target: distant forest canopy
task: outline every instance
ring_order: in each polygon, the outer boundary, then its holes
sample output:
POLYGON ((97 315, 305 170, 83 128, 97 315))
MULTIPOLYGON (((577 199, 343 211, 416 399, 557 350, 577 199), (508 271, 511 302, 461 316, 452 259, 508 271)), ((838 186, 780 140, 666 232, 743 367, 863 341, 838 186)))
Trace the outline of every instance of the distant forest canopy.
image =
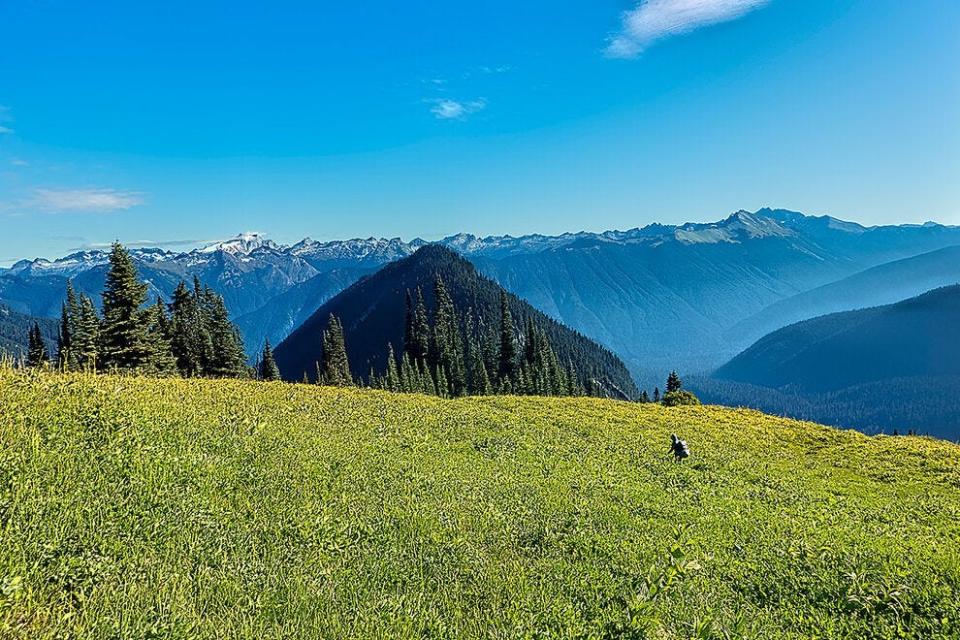
POLYGON ((749 407, 766 413, 856 430, 869 434, 881 433, 905 435, 911 432, 960 442, 960 376, 933 377, 901 378, 868 383, 834 391, 815 393, 805 392, 795 387, 773 388, 744 383, 700 377, 689 378, 687 382, 705 404, 749 407))

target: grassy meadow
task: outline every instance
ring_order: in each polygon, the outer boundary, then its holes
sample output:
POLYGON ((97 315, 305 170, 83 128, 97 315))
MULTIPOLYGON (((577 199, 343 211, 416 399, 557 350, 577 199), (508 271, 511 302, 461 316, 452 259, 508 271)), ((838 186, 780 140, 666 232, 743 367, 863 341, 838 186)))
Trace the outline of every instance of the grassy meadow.
POLYGON ((370 391, 242 381, 162 380, 0 371, 0 638, 778 638, 923 639, 960 637, 960 446, 923 438, 873 437, 743 411, 711 407, 670 408, 589 399, 487 398, 451 400, 370 391), (673 464, 667 452, 672 431, 689 441, 694 456, 684 464, 673 464))

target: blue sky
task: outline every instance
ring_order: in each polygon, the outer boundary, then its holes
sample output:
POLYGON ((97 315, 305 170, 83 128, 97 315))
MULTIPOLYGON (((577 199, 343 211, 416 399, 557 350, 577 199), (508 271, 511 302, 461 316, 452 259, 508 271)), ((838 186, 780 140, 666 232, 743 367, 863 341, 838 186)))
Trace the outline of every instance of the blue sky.
POLYGON ((929 220, 960 224, 960 4, 952 0, 647 0, 432 2, 128 2, 8 0, 0 4, 0 265, 22 257, 51 256, 113 240, 183 247, 255 229, 281 241, 368 236, 437 237, 461 231, 486 234, 597 230, 720 218, 737 209, 778 206, 876 224, 929 220))

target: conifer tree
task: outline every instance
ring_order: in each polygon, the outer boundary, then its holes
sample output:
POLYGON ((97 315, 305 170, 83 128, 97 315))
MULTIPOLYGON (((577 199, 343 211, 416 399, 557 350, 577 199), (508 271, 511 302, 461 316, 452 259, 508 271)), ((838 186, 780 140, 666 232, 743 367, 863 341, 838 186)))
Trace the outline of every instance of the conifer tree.
POLYGON ((400 379, 400 375, 397 366, 395 353, 392 344, 388 344, 388 348, 386 372, 384 379, 384 388, 389 391, 394 392, 403 391, 400 379))
POLYGON ((187 377, 202 376, 206 371, 208 362, 212 357, 212 345, 200 303, 202 292, 199 281, 195 280, 192 293, 183 281, 179 283, 173 295, 171 326, 171 346, 181 375, 187 377))
POLYGON ((674 369, 669 375, 667 380, 666 389, 667 393, 679 392, 682 388, 682 382, 677 372, 674 369))
POLYGON ((110 265, 103 293, 103 320, 100 336, 100 355, 98 365, 106 370, 115 369, 132 371, 146 368, 151 355, 147 334, 148 315, 141 308, 146 300, 147 286, 138 280, 136 267, 130 255, 124 247, 115 242, 112 247, 109 259, 110 265))
POLYGON ((145 373, 156 375, 168 375, 177 373, 177 364, 172 352, 170 338, 170 325, 165 306, 159 297, 157 303, 144 311, 147 319, 146 340, 149 355, 141 370, 145 373))
POLYGON ((408 288, 405 293, 405 321, 404 332, 403 353, 410 353, 412 346, 415 341, 415 312, 413 299, 410 291, 408 288))
POLYGON ((500 381, 509 380, 514 376, 516 350, 513 322, 509 304, 509 299, 506 291, 500 291, 500 330, 497 374, 500 381))
POLYGON ((411 340, 409 344, 405 344, 405 350, 410 354, 411 360, 415 363, 426 363, 429 354, 430 344, 430 330, 428 314, 422 290, 418 288, 417 293, 417 301, 413 313, 412 323, 411 340))
POLYGON ((423 391, 420 382, 419 374, 412 363, 409 353, 405 351, 401 358, 400 374, 401 384, 401 390, 406 393, 420 393, 423 391))
POLYGON ((448 384, 444 386, 452 396, 462 395, 465 390, 466 383, 464 367, 463 350, 459 322, 454 304, 441 277, 437 275, 435 282, 436 309, 431 344, 430 363, 439 373, 442 369, 448 384))
POLYGON ((207 373, 215 377, 241 377, 247 375, 246 358, 242 341, 237 328, 230 320, 222 297, 206 287, 203 294, 204 298, 204 307, 208 330, 212 346, 212 354, 207 373))
POLYGON ((425 362, 418 366, 420 381, 420 386, 423 394, 430 395, 441 395, 438 387, 425 362))
POLYGON ((353 386, 353 380, 351 375, 342 326, 339 319, 331 313, 327 328, 323 335, 323 357, 322 372, 324 381, 328 384, 336 386, 353 386))
POLYGON ((278 367, 275 361, 269 339, 267 339, 264 344, 258 368, 258 377, 264 381, 276 381, 281 379, 281 375, 278 367))
POLYGON ((566 372, 567 386, 567 396, 578 396, 583 395, 578 375, 571 359, 568 363, 566 372))
POLYGON ((45 343, 38 323, 35 322, 33 326, 28 332, 28 350, 26 356, 26 365, 29 367, 41 367, 49 364, 49 353, 45 343))
POLYGON ((660 402, 660 391, 658 387, 655 387, 653 397, 653 402, 656 403, 660 402))
POLYGON ((79 315, 74 324, 74 332, 70 339, 73 356, 77 368, 81 370, 96 370, 100 340, 99 336, 101 322, 95 306, 91 298, 86 295, 81 295, 79 301, 79 315))
POLYGON ((486 395, 490 395, 492 390, 489 375, 487 372, 486 367, 482 359, 479 358, 475 360, 475 364, 473 393, 483 396, 486 395))
POLYGON ((436 395, 444 398, 449 397, 449 384, 443 367, 438 367, 436 373, 436 395))
POLYGON ((78 368, 77 356, 73 348, 74 337, 77 330, 76 326, 80 315, 79 303, 72 284, 72 280, 67 280, 66 299, 61 308, 61 316, 58 337, 58 345, 57 362, 59 366, 66 370, 74 370, 78 368))
POLYGON ((489 375, 484 360, 484 351, 481 338, 475 338, 472 327, 472 314, 468 313, 467 330, 467 352, 466 356, 468 360, 468 389, 470 394, 477 395, 489 395, 491 391, 489 375))
POLYGON ((198 350, 200 365, 200 375, 211 375, 212 369, 214 347, 210 330, 210 310, 207 304, 206 287, 201 284, 198 276, 194 275, 192 293, 194 307, 193 311, 194 315, 193 322, 197 328, 197 332, 194 338, 198 350))

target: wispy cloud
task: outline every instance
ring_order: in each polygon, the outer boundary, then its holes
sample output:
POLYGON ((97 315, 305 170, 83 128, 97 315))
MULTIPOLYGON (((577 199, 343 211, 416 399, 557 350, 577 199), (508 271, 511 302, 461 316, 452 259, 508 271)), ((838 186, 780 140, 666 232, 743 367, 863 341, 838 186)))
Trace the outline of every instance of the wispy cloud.
POLYGON ((14 130, 8 127, 7 127, 0 125, 0 134, 10 134, 14 133, 14 130))
POLYGON ((771 0, 642 0, 636 8, 624 13, 620 30, 612 36, 605 50, 607 56, 613 58, 634 58, 655 42, 668 37, 688 33, 701 27, 736 19, 767 4, 771 0))
POLYGON ((135 192, 104 188, 92 188, 88 189, 36 189, 31 204, 33 208, 44 212, 57 213, 110 212, 127 210, 144 203, 143 194, 135 192))
POLYGON ((507 73, 511 71, 512 67, 509 65, 501 65, 497 66, 483 66, 479 67, 479 72, 484 74, 491 75, 507 73))
POLYGON ((437 119, 446 120, 464 120, 469 116, 486 108, 487 104, 484 99, 480 99, 468 101, 461 101, 450 99, 437 99, 428 101, 433 104, 431 112, 437 119))
POLYGON ((17 167, 24 167, 29 166, 29 162, 20 158, 13 158, 10 160, 10 164, 17 167))

